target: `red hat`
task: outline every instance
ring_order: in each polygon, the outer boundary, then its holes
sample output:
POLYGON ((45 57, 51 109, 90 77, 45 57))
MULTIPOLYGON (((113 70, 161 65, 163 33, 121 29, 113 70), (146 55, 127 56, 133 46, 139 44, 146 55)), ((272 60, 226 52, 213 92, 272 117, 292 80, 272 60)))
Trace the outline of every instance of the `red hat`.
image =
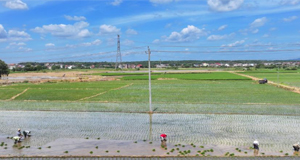
POLYGON ((168 135, 164 134, 159 135, 164 138, 167 137, 167 136, 168 135))

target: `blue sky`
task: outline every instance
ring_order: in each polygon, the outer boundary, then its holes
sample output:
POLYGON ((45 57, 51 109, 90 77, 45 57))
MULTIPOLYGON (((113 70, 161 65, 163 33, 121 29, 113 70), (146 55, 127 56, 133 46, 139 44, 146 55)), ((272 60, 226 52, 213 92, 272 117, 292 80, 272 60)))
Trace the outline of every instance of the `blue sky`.
POLYGON ((151 60, 258 60, 284 60, 300 58, 300 0, 166 0, 63 0, 0 0, 0 58, 8 63, 13 63, 33 61, 38 62, 85 61, 116 61, 117 35, 120 34, 122 61, 142 61, 148 59, 145 53, 148 45, 152 51, 151 60))

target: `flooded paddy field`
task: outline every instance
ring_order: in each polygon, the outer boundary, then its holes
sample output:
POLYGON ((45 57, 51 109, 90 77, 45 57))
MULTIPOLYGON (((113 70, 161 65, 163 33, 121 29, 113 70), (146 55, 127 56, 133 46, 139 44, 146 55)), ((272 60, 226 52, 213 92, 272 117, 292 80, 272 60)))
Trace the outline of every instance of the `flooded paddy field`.
POLYGON ((34 156, 48 156, 59 155, 92 156, 170 156, 187 155, 191 156, 202 155, 201 153, 212 156, 224 156, 227 152, 236 156, 253 156, 254 152, 251 148, 254 139, 258 139, 260 143, 260 147, 259 156, 265 156, 272 155, 276 156, 293 155, 292 144, 298 142, 300 138, 298 132, 300 124, 300 116, 268 115, 229 115, 223 114, 219 115, 209 114, 158 114, 124 113, 84 112, 20 111, 1 111, 0 114, 0 141, 4 144, 0 147, 1 155, 12 155, 21 156, 25 155, 34 156), (33 136, 14 146, 13 145, 13 140, 6 138, 14 136, 18 127, 24 130, 31 130, 33 136), (167 146, 162 149, 158 135, 165 132, 168 136, 167 146))

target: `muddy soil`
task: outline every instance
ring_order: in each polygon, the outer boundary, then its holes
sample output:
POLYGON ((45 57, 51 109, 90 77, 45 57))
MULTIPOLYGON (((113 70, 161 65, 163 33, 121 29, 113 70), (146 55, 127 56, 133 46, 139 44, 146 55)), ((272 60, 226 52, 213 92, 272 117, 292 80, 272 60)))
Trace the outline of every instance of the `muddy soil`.
MULTIPOLYGON (((189 144, 174 144, 168 143, 164 146, 161 145, 161 142, 143 141, 114 140, 83 139, 65 138, 58 139, 45 145, 41 146, 26 146, 22 147, 25 141, 30 141, 30 137, 26 139, 21 142, 14 145, 13 140, 2 137, 0 139, 6 146, 1 147, 1 156, 70 156, 121 156, 136 157, 163 156, 212 156, 225 157, 226 153, 233 154, 236 156, 244 157, 255 156, 284 156, 285 153, 265 152, 264 150, 258 151, 251 149, 243 147, 237 147, 238 149, 229 146, 219 145, 206 145, 202 147, 189 144), (205 154, 200 154, 204 152, 205 150, 205 154), (4 147, 8 147, 5 150, 4 147)), ((289 155, 300 154, 291 152, 290 151, 289 155)))

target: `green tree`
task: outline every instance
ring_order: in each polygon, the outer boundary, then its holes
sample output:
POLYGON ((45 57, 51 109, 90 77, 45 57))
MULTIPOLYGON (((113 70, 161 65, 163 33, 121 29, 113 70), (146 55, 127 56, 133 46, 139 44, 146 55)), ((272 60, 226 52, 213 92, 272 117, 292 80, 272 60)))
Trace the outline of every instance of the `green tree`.
POLYGON ((0 60, 0 80, 2 76, 3 75, 7 75, 8 77, 9 73, 9 69, 8 66, 4 61, 0 60))

